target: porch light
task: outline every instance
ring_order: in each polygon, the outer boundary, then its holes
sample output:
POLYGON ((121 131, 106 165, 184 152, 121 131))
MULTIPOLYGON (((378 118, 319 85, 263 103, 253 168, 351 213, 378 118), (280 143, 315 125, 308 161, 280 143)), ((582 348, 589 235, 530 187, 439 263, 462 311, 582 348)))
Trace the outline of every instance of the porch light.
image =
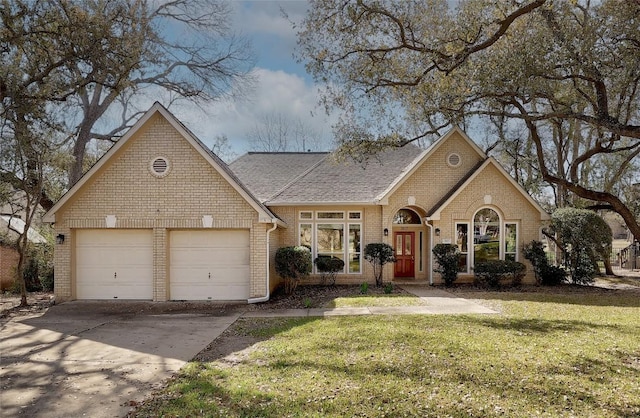
POLYGON ((439 237, 441 232, 440 228, 435 228, 435 236, 438 236, 439 237))
POLYGON ((384 234, 384 236, 388 236, 389 235, 389 231, 388 228, 384 228, 383 232, 384 234))
POLYGON ((56 237, 56 243, 59 244, 64 244, 65 239, 65 235, 63 234, 58 234, 56 237))

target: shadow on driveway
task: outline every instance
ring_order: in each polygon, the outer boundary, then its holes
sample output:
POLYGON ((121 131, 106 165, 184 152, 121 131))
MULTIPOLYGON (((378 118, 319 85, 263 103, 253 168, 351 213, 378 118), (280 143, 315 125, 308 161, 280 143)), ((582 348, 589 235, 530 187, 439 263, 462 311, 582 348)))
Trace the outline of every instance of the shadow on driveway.
POLYGON ((134 406, 161 385, 236 320, 242 311, 233 306, 209 304, 197 307, 187 303, 107 302, 81 302, 75 301, 51 307, 46 313, 15 317, 3 323, 0 335, 0 416, 57 417, 85 416, 96 417, 122 417, 134 406))

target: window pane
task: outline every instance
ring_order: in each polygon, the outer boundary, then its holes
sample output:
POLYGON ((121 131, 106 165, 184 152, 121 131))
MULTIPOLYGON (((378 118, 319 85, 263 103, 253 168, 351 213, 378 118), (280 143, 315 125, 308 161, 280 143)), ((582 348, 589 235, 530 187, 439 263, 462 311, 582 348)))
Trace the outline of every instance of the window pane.
POLYGON ((312 243, 312 225, 310 224, 300 224, 300 245, 305 246, 306 246, 311 249, 312 243))
POLYGON ((402 251, 403 247, 402 240, 403 236, 399 234, 397 235, 396 236, 396 255, 402 255, 402 251))
POLYGON ((303 211, 305 212, 300 212, 300 219, 312 219, 312 212, 310 211, 303 211))
POLYGON ((467 263, 468 255, 466 254, 461 254, 459 261, 459 266, 458 271, 461 272, 467 272, 467 263))
POLYGON ((413 253, 412 245, 412 241, 410 237, 409 236, 405 236, 405 250, 404 255, 412 255, 413 253))
POLYGON ((349 254, 348 258, 349 264, 348 273, 360 273, 361 255, 361 225, 357 224, 349 224, 349 254))
POLYGON ((411 210, 407 209, 400 209, 396 214, 393 219, 393 223, 398 224, 422 224, 420 217, 416 213, 411 210))
POLYGON ((320 219, 343 219, 344 217, 344 213, 342 212, 317 212, 317 218, 320 219))
POLYGON ((517 228, 516 224, 510 223, 512 224, 505 224, 505 253, 515 253, 517 246, 517 228))
POLYGON ((477 212, 474 218, 473 231, 474 229, 474 263, 490 260, 498 260, 500 256, 500 225, 498 213, 488 207, 477 212))
POLYGON ((343 253, 344 251, 343 243, 344 239, 344 224, 317 224, 317 248, 318 254, 323 253, 333 254, 338 253, 343 253))
POLYGON ((361 213, 359 212, 349 212, 348 216, 350 220, 351 219, 361 219, 361 213))
POLYGON ((468 253, 468 224, 457 224, 456 227, 457 232, 456 233, 456 243, 460 252, 463 253, 468 253))

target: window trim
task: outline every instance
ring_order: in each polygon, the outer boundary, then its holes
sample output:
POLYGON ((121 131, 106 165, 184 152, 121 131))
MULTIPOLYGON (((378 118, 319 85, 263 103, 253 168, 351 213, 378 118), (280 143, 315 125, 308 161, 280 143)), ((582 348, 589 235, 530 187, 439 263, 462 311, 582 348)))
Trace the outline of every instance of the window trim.
POLYGON ((459 271, 459 273, 468 274, 470 270, 471 260, 470 253, 469 249, 471 248, 470 238, 471 234, 469 233, 470 229, 470 222, 466 221, 456 221, 454 224, 454 232, 453 236, 456 237, 456 246, 457 244, 458 225, 466 225, 467 229, 466 245, 467 251, 465 252, 460 251, 460 253, 466 255, 466 267, 464 271, 459 271))
MULTIPOLYGON (((337 274, 362 275, 364 270, 363 261, 364 223, 362 217, 362 211, 348 211, 352 213, 360 213, 360 219, 350 220, 344 217, 345 211, 316 211, 315 214, 319 212, 338 213, 343 213, 343 219, 327 218, 318 219, 317 216, 312 219, 299 219, 297 226, 297 239, 298 245, 302 245, 302 228, 309 226, 311 230, 311 239, 310 237, 312 258, 314 261, 318 256, 318 225, 342 225, 343 236, 342 251, 342 257, 345 262, 345 268, 337 274), (360 233, 360 251, 351 251, 349 242, 351 229, 352 225, 358 225, 360 233), (359 271, 350 272, 349 256, 356 254, 359 261, 359 271)), ((313 274, 319 274, 314 262, 312 270, 313 274)), ((304 213, 309 211, 300 211, 304 213)))
POLYGON ((457 238, 457 228, 459 224, 467 224, 467 270, 459 273, 466 274, 470 274, 476 264, 475 255, 474 237, 475 231, 474 226, 476 214, 483 209, 491 209, 498 215, 498 224, 500 228, 499 253, 499 259, 505 261, 507 254, 515 254, 515 260, 518 262, 521 250, 519 241, 521 232, 520 229, 520 220, 504 219, 502 213, 497 207, 486 205, 478 208, 473 214, 470 220, 458 220, 454 221, 454 227, 453 236, 457 238), (506 237, 507 225, 515 225, 516 232, 515 243, 515 252, 506 252, 506 237))
POLYGON ((319 222, 341 221, 344 223, 346 220, 345 215, 345 211, 330 211, 324 210, 322 211, 316 211, 315 214, 315 219, 319 222), (319 215, 325 213, 330 214, 341 214, 341 218, 324 218, 319 215))

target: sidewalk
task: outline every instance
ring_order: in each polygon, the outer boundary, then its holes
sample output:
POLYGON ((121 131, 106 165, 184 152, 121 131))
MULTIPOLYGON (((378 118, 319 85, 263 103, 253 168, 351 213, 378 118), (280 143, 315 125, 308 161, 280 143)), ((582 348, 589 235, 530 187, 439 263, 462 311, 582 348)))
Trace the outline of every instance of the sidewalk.
POLYGON ((428 314, 497 314, 498 312, 465 299, 456 296, 441 289, 422 285, 400 285, 402 289, 422 299, 426 305, 418 306, 376 307, 317 308, 305 309, 288 309, 268 311, 254 311, 246 312, 241 316, 248 318, 267 317, 318 317, 341 316, 372 315, 428 314))

